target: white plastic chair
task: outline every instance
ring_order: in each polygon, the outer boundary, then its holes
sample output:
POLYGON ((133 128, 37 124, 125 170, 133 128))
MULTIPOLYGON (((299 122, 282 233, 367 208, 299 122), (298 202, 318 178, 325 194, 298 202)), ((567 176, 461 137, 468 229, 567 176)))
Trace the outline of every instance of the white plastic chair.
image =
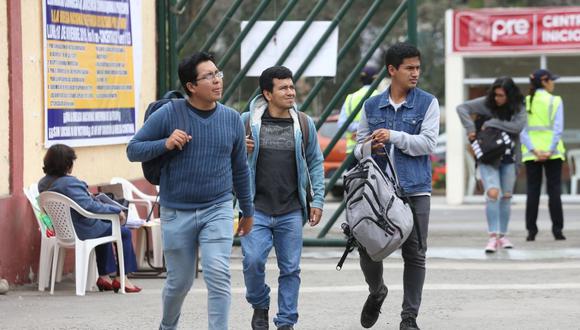
MULTIPOLYGON (((51 267, 54 249, 56 242, 56 237, 52 236, 52 237, 47 236, 47 228, 40 218, 41 210, 38 204, 38 200, 39 192, 37 183, 33 183, 28 187, 23 188, 24 193, 27 198, 32 209, 38 224, 41 238, 41 242, 39 262, 38 273, 38 291, 44 291, 50 284, 51 267)), ((64 257, 59 264, 57 270, 56 282, 60 282, 62 277, 62 273, 64 257)))
POLYGON ((569 166, 570 176, 571 187, 570 192, 571 195, 575 195, 578 194, 578 181, 580 181, 580 149, 573 149, 568 151, 567 157, 569 166))
MULTIPOLYGON (((137 235, 136 249, 137 265, 140 270, 147 266, 145 261, 146 253, 148 253, 146 245, 148 237, 147 228, 151 231, 151 236, 153 257, 151 263, 152 267, 163 268, 163 258, 162 239, 160 223, 160 219, 156 218, 152 218, 143 224, 137 235)), ((110 182, 112 184, 121 184, 123 188, 123 198, 130 202, 128 214, 128 219, 139 218, 136 204, 142 204, 147 206, 147 214, 152 214, 151 211, 156 201, 156 196, 146 194, 141 191, 127 179, 117 177, 113 177, 110 182)))
POLYGON ((40 207, 51 217, 56 235, 56 242, 54 249, 52 265, 51 288, 51 294, 54 294, 54 285, 57 265, 61 256, 61 248, 75 248, 75 269, 76 295, 82 296, 85 295, 85 290, 94 288, 96 278, 96 265, 94 248, 99 245, 113 242, 117 243, 117 256, 121 286, 121 292, 125 294, 125 274, 120 222, 118 214, 97 214, 87 211, 82 208, 75 202, 66 196, 55 192, 44 192, 40 194, 40 207), (89 218, 100 219, 112 222, 112 235, 93 239, 80 240, 76 234, 73 224, 71 214, 71 209, 73 209, 83 216, 89 218), (87 278, 91 275, 91 279, 87 278))

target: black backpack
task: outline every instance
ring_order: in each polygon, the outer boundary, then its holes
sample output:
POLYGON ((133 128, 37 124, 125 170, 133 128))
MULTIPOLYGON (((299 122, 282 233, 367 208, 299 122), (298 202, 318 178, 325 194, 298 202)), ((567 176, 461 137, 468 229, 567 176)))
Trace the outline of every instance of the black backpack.
POLYGON ((512 142, 508 133, 495 128, 489 127, 476 133, 476 139, 471 142, 471 146, 474 153, 475 158, 482 163, 487 164, 493 164, 500 160, 505 155, 511 153, 511 146, 512 142))
MULTIPOLYGON (((160 181, 161 169, 176 153, 175 151, 171 151, 160 156, 145 162, 141 162, 143 173, 148 182, 154 185, 159 185, 160 181)), ((175 100, 184 98, 181 92, 173 90, 168 92, 160 99, 150 103, 146 110, 144 118, 144 122, 157 110, 169 102, 172 102, 174 110, 179 111, 175 104, 175 100)))

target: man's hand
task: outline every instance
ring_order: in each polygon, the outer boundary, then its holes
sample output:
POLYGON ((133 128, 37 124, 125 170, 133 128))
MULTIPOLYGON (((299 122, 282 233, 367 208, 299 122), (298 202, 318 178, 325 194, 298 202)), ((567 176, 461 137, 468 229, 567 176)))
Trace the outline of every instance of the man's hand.
POLYGON ((390 136, 390 130, 383 128, 374 131, 371 135, 371 139, 372 139, 374 143, 380 143, 384 144, 389 142, 390 136))
POLYGON ((249 135, 247 136, 246 137, 246 144, 247 152, 248 154, 253 153, 254 147, 254 142, 249 135))
POLYGON ((165 146, 167 150, 172 150, 176 148, 180 150, 182 150, 184 145, 189 142, 192 138, 192 136, 181 130, 177 129, 173 131, 173 132, 166 141, 165 146))
POLYGON ((364 143, 369 142, 367 141, 372 141, 371 146, 371 151, 373 154, 382 156, 385 155, 385 151, 384 147, 385 147, 383 143, 379 142, 377 142, 373 139, 373 135, 369 135, 364 141, 364 143))
POLYGON ((124 211, 121 211, 119 214, 119 216, 120 224, 123 225, 125 224, 127 219, 125 214, 124 211))
POLYGON ((247 217, 243 216, 239 218, 238 223, 238 227, 235 236, 243 236, 247 234, 251 231, 253 224, 253 217, 247 217))
POLYGON ((318 208, 311 208, 309 216, 309 223, 311 227, 315 226, 320 222, 322 215, 322 209, 318 208))
POLYGON ((470 141, 470 142, 476 139, 476 134, 475 132, 471 132, 467 134, 468 141, 470 141))

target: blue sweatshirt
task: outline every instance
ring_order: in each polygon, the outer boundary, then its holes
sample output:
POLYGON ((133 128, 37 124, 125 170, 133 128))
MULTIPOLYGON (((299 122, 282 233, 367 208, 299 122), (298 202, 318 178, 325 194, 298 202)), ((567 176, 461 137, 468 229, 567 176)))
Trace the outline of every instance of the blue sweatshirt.
POLYGON ((189 210, 207 207, 232 199, 232 188, 234 188, 243 214, 247 216, 253 216, 254 210, 250 189, 250 180, 245 142, 245 129, 238 112, 219 103, 214 113, 207 118, 202 118, 187 107, 186 100, 177 100, 166 104, 152 114, 128 144, 127 154, 130 161, 145 162, 168 152, 164 143, 176 128, 185 131, 193 137, 181 151, 173 151, 176 153, 162 169, 160 180, 160 204, 164 207, 189 210))

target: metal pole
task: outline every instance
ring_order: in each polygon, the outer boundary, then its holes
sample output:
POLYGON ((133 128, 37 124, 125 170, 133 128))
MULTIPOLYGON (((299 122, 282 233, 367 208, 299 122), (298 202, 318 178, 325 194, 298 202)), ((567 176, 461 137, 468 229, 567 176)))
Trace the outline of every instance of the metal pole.
POLYGON ((183 34, 178 40, 176 46, 178 54, 182 50, 186 43, 191 37, 196 29, 202 21, 209 11, 214 4, 216 0, 210 0, 205 4, 196 16, 193 22, 192 21, 183 34))
POLYGON ((263 0, 258 6, 248 21, 248 22, 244 28, 228 49, 216 67, 223 69, 225 65, 236 50, 240 46, 242 41, 249 32, 268 5, 272 0, 263 0))
POLYGON ((324 238, 335 223, 344 210, 346 206, 345 202, 343 200, 333 215, 318 234, 317 238, 324 238))
MULTIPOLYGON (((291 41, 283 53, 277 61, 275 65, 282 65, 284 62, 292 52, 294 48, 302 38, 316 16, 320 11, 326 4, 328 0, 320 0, 315 7, 310 13, 306 19, 304 23, 291 41)), ((250 100, 260 93, 260 89, 258 86, 250 96, 250 100)), ((249 110, 250 102, 248 102, 244 108, 242 113, 249 110)))
POLYGON ((408 42, 416 46, 418 45, 417 28, 417 5, 416 0, 407 0, 407 26, 408 42))
POLYGON ((348 87, 357 76, 377 48, 385 37, 391 30, 397 21, 405 10, 407 3, 405 0, 395 11, 381 31, 367 52, 355 67, 351 73, 341 86, 327 106, 321 115, 316 125, 317 129, 323 124, 338 102, 342 98, 348 87))
POLYGON ((353 2, 352 0, 349 0, 344 2, 343 6, 339 10, 332 21, 330 25, 320 39, 315 45, 307 57, 301 65, 296 71, 294 75, 294 79, 298 80, 307 68, 310 63, 314 58, 318 52, 323 46, 326 41, 330 36, 340 21, 348 11, 353 2))
MULTIPOLYGON (((346 54, 359 38, 360 34, 368 24, 373 15, 377 12, 377 8, 384 0, 375 0, 357 26, 353 31, 345 43, 340 50, 337 57, 337 63, 340 63, 346 54)), ((326 80, 331 80, 328 78, 323 78, 318 81, 309 94, 301 106, 301 111, 305 111, 311 103, 322 88, 326 80)))
MULTIPOLYGON (((176 46, 176 40, 178 31, 176 14, 169 12, 168 15, 169 20, 168 33, 169 74, 168 75, 170 79, 168 83, 169 88, 173 88, 178 80, 178 76, 177 72, 178 68, 178 52, 176 46)), ((176 0, 171 0, 175 4, 176 0)))
POLYGON ((203 51, 208 51, 213 44, 214 44, 218 37, 225 28, 226 24, 231 20, 231 18, 235 13, 238 8, 241 4, 243 0, 236 0, 236 2, 231 6, 218 25, 214 30, 210 36, 202 46, 201 49, 203 51))
POLYGON ((158 38, 157 51, 158 60, 157 75, 157 98, 160 98, 170 86, 168 72, 168 56, 167 33, 167 12, 166 10, 168 6, 167 0, 157 0, 156 5, 157 9, 157 13, 156 17, 157 21, 157 34, 158 38))
POLYGON ((228 88, 226 89, 222 98, 222 102, 226 103, 228 99, 232 96, 235 90, 248 71, 260 55, 260 54, 270 41, 273 36, 289 14, 298 2, 298 0, 290 0, 284 8, 272 27, 268 32, 243 68, 238 73, 231 82, 228 88))

